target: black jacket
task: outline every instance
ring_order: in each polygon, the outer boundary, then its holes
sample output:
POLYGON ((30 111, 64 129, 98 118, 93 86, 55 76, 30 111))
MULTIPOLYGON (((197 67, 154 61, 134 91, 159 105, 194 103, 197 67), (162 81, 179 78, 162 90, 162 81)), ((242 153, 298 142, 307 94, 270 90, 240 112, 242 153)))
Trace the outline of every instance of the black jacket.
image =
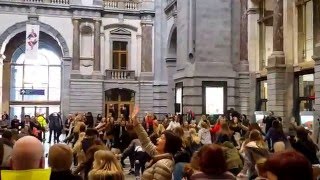
POLYGON ((50 176, 50 180, 80 180, 84 179, 82 177, 77 175, 73 175, 70 170, 66 170, 68 171, 60 171, 58 172, 52 171, 50 176))
POLYGON ((52 113, 51 115, 50 113, 49 120, 49 128, 53 130, 62 130, 63 126, 63 123, 61 117, 57 114, 52 113))

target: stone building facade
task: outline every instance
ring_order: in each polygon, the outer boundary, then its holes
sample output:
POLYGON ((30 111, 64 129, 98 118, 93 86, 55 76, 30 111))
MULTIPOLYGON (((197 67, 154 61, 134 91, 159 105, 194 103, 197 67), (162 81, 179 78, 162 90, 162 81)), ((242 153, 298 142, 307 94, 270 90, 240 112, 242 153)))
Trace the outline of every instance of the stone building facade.
POLYGON ((254 75, 256 71, 249 71, 249 63, 248 34, 251 16, 247 7, 253 3, 247 1, 205 0, 198 1, 188 0, 134 0, 130 1, 106 0, 94 0, 90 1, 78 0, 36 0, 18 1, 0 0, 0 56, 3 62, 1 70, 2 92, 1 96, 2 104, 0 111, 9 111, 11 115, 28 114, 39 111, 49 114, 54 111, 61 110, 64 115, 75 112, 90 111, 95 115, 100 114, 129 114, 135 104, 139 104, 142 114, 151 111, 157 114, 172 113, 186 113, 190 108, 196 115, 207 114, 224 114, 228 108, 234 108, 245 114, 250 114, 252 90, 250 78, 254 75), (41 69, 29 71, 24 70, 31 67, 22 60, 26 24, 40 24, 40 49, 47 49, 56 54, 62 63, 53 62, 52 58, 45 55, 47 51, 41 51, 50 63, 43 65, 36 65, 41 69), (18 90, 27 89, 46 89, 45 97, 38 97, 21 95, 18 90), (31 77, 40 77, 48 72, 48 79, 44 76, 34 84, 29 82, 31 77), (51 76, 51 68, 61 72, 51 76), (61 86, 50 86, 54 82, 61 82, 61 86))
POLYGON ((250 89, 252 89, 249 102, 249 111, 251 115, 256 111, 274 111, 275 115, 282 117, 286 126, 293 116, 298 124, 303 124, 314 130, 314 135, 318 134, 318 129, 319 125, 318 121, 320 109, 319 92, 318 58, 319 56, 319 26, 320 0, 314 0, 307 1, 299 0, 294 1, 288 0, 270 1, 268 0, 248 0, 248 55, 250 79, 250 89), (308 125, 310 122, 312 126, 308 125))
POLYGON ((98 0, 85 1, 79 0, 63 0, 59 1, 45 0, 12 1, 0 0, 0 17, 1 26, 0 30, 1 68, 1 111, 7 111, 12 115, 34 114, 38 112, 46 114, 60 110, 65 116, 69 113, 91 111, 93 115, 110 113, 109 110, 118 115, 123 112, 129 114, 135 104, 139 104, 142 112, 149 111, 163 107, 154 97, 154 93, 162 89, 154 90, 154 56, 155 44, 154 40, 155 18, 155 2, 151 0, 130 1, 98 0), (35 24, 40 26, 39 52, 41 57, 28 64, 23 58, 24 51, 26 24, 35 24), (44 89, 45 93, 41 95, 23 95, 18 91, 23 89, 44 89), (53 52, 59 58, 60 63, 55 61, 45 50, 53 52), (49 62, 44 63, 43 57, 49 62))

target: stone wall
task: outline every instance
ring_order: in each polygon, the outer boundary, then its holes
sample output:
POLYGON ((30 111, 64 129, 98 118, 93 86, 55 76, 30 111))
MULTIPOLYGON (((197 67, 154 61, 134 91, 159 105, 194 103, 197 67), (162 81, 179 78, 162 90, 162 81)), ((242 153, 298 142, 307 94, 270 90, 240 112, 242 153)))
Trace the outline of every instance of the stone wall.
POLYGON ((92 112, 92 113, 95 118, 97 114, 104 112, 103 108, 104 106, 104 99, 103 82, 99 80, 79 80, 71 79, 70 82, 70 107, 69 111, 70 113, 81 112, 92 112))

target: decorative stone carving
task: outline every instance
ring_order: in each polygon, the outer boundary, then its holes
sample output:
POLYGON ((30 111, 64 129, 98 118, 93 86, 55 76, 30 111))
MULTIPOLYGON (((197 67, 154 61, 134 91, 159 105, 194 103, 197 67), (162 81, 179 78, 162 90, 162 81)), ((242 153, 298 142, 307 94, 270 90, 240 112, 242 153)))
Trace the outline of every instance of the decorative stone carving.
POLYGON ((106 30, 114 28, 118 28, 129 29, 136 32, 138 31, 138 28, 128 24, 116 23, 115 24, 111 24, 107 25, 104 26, 104 30, 106 30))
POLYGON ((273 21, 273 51, 283 51, 283 0, 275 0, 274 3, 273 21))
POLYGON ((115 29, 111 31, 110 30, 110 34, 119 35, 126 35, 130 36, 131 34, 131 32, 123 28, 118 28, 116 29, 115 29))

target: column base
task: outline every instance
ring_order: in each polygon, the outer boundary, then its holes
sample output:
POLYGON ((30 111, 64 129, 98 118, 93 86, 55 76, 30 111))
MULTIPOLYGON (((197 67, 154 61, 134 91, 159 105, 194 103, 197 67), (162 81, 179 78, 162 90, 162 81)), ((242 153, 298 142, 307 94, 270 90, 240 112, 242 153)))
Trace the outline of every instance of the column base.
POLYGON ((73 70, 72 69, 71 74, 80 74, 80 70, 73 70))
POLYGON ((279 67, 285 65, 285 56, 283 51, 274 51, 268 58, 268 65, 267 69, 270 68, 275 67, 279 67))

